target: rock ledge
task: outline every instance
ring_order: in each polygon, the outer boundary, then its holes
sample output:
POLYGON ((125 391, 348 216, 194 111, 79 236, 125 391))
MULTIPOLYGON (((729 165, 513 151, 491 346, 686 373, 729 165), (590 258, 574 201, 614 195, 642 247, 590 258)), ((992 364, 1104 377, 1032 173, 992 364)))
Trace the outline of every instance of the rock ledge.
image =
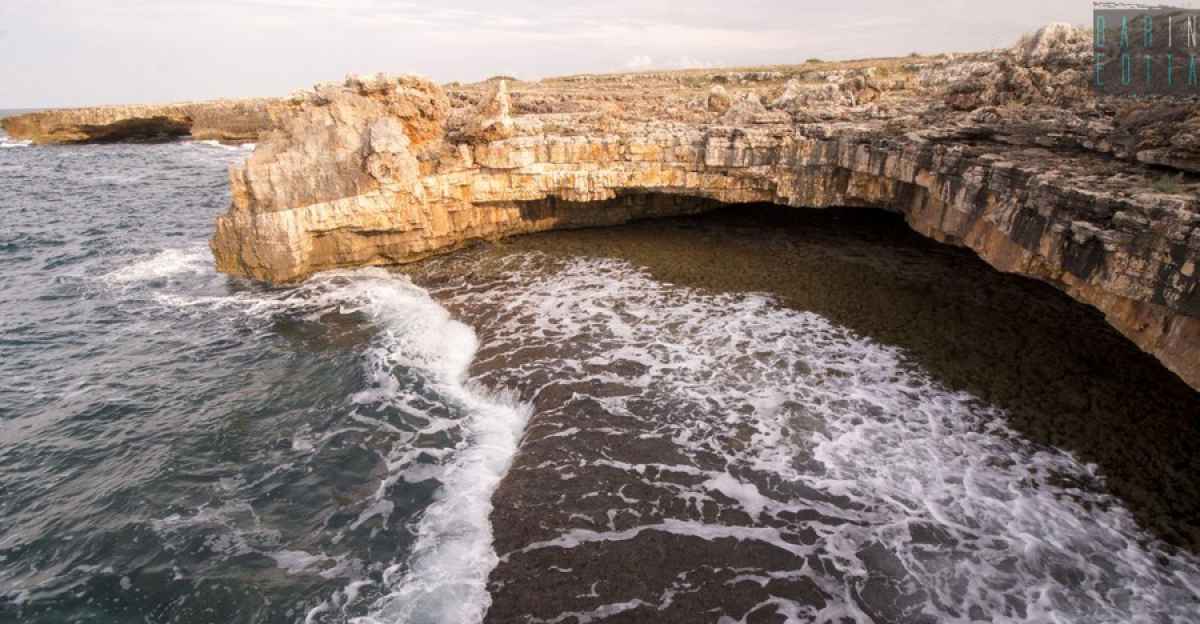
POLYGON ((677 200, 682 196, 726 203, 768 202, 793 207, 875 207, 901 213, 915 230, 938 241, 969 247, 996 268, 1048 281, 1080 301, 1103 310, 1110 323, 1192 385, 1200 389, 1200 288, 1196 283, 1200 247, 1200 205, 1194 173, 1200 171, 1200 115, 1194 102, 1110 100, 1091 96, 1086 84, 1087 33, 1055 24, 1009 49, 965 55, 781 67, 747 71, 720 70, 572 77, 529 83, 490 83, 442 88, 420 78, 379 76, 323 86, 292 100, 288 113, 243 166, 232 169, 233 205, 218 221, 212 247, 219 269, 229 274, 287 283, 330 268, 410 262, 475 240, 557 228, 599 225, 696 210, 705 203, 677 200))

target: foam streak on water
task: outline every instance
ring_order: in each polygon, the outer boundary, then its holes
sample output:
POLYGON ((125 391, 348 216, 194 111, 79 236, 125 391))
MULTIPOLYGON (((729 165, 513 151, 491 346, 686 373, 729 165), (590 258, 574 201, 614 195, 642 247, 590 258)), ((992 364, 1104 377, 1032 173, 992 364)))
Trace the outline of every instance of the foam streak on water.
POLYGON ((200 140, 198 141, 194 141, 195 144, 207 147, 217 148, 229 151, 237 152, 238 151, 252 151, 256 148, 256 143, 227 144, 214 140, 200 140))
POLYGON ((107 273, 101 278, 110 285, 136 285, 149 281, 162 280, 188 274, 197 274, 211 271, 212 257, 207 247, 199 244, 186 248, 177 248, 167 249, 107 273))
MULTIPOLYGON (((233 307, 253 316, 301 315, 316 320, 330 313, 364 316, 380 329, 363 356, 371 386, 351 398, 361 409, 360 420, 371 422, 370 412, 386 408, 419 413, 429 421, 424 430, 396 445, 388 455, 388 473, 371 504, 355 524, 390 513, 389 486, 400 480, 436 479, 441 485, 435 499, 412 529, 418 538, 413 548, 385 571, 371 615, 352 619, 363 623, 480 622, 490 602, 485 580, 498 559, 492 548, 489 499, 510 464, 528 416, 528 408, 504 396, 495 396, 467 381, 467 371, 477 347, 475 333, 407 279, 378 268, 353 271, 334 271, 315 276, 298 287, 272 293, 203 297, 160 295, 160 302, 181 309, 213 311, 233 307), (429 407, 429 390, 454 408, 449 416, 429 407), (436 440, 449 431, 458 441, 448 448, 439 443, 421 443, 426 436, 436 440), (418 389, 396 371, 416 371, 423 383, 418 389), (441 466, 426 464, 435 457, 441 466)), ((192 270, 193 252, 169 250, 104 277, 113 284, 155 279, 192 270)), ((354 580, 336 597, 309 612, 310 622, 351 605, 369 582, 354 580)), ((296 560, 284 552, 287 563, 296 560)))
MULTIPOLYGON (((494 341, 491 357, 505 361, 491 376, 499 383, 519 383, 521 378, 550 379, 542 394, 561 384, 572 389, 572 407, 540 414, 527 443, 536 454, 542 440, 551 453, 571 452, 563 459, 516 467, 511 478, 545 481, 547 499, 562 493, 560 515, 544 522, 563 529, 503 554, 504 563, 544 553, 568 570, 598 551, 621 549, 657 532, 712 543, 763 543, 794 557, 794 567, 740 570, 739 574, 764 579, 790 575, 808 578, 823 593, 826 607, 820 610, 781 599, 759 607, 805 621, 899 619, 1077 622, 1184 621, 1195 614, 1200 563, 1192 554, 1172 554, 1137 526, 1128 510, 1104 492, 1101 475, 1061 450, 1033 445, 1004 424, 1004 413, 964 393, 949 392, 903 361, 902 354, 838 327, 820 316, 783 308, 764 295, 711 295, 662 284, 622 262, 578 258, 550 271, 539 258, 513 259, 496 283, 452 295, 456 305, 503 308, 486 332, 494 341), (571 446, 569 441, 588 429, 587 405, 603 405, 603 414, 641 424, 571 446), (509 374, 511 348, 540 354, 509 374), (578 478, 604 484, 604 489, 569 486, 578 478), (659 450, 638 450, 630 439, 639 439, 659 450)), ((655 601, 641 593, 600 595, 598 604, 655 603, 704 588, 675 580, 655 601)), ((728 612, 724 621, 743 621, 748 613, 728 612)), ((500 583, 520 582, 499 568, 500 583)), ((640 552, 634 544, 619 553, 640 552)))

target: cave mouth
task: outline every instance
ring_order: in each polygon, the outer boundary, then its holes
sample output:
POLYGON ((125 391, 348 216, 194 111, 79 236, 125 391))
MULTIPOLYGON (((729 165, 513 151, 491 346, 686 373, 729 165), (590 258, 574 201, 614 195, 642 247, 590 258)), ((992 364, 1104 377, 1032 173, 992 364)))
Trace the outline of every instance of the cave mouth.
POLYGON ((192 123, 190 119, 179 119, 162 116, 145 118, 134 118, 126 119, 109 124, 81 126, 80 130, 88 137, 81 142, 90 143, 150 143, 174 141, 191 135, 192 123))
POLYGON ((569 256, 596 256, 627 260, 660 281, 714 292, 761 292, 794 309, 813 312, 876 342, 901 349, 906 361, 952 391, 964 391, 1006 411, 1009 425, 1032 441, 1070 451, 1083 461, 1097 464, 1111 492, 1127 501, 1141 525, 1177 547, 1200 551, 1200 430, 1194 414, 1200 413, 1200 394, 1114 329, 1098 311, 1037 280, 999 272, 969 250, 932 241, 911 230, 901 214, 872 208, 805 209, 771 204, 726 204, 677 196, 636 196, 613 199, 626 207, 625 224, 594 228, 595 203, 532 202, 522 210, 530 218, 558 217, 557 230, 519 236, 466 253, 506 254, 527 251, 569 256))

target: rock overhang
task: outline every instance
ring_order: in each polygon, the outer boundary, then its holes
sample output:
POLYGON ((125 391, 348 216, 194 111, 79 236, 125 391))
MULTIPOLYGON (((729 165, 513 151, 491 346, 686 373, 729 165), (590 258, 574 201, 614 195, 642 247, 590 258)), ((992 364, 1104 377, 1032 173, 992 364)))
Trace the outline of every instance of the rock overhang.
POLYGON ((1200 251, 1200 166, 1200 113, 1195 101, 1157 100, 1133 101, 1096 97, 1086 83, 1089 39, 1084 31, 1056 24, 1008 49, 971 54, 770 68, 566 77, 531 83, 495 80, 476 85, 438 85, 413 75, 354 77, 273 101, 249 161, 231 170, 232 206, 218 219, 212 247, 218 268, 231 275, 288 283, 331 268, 406 263, 477 240, 564 227, 580 227, 695 211, 712 203, 769 203, 796 208, 875 207, 901 213, 915 230, 933 239, 970 248, 996 268, 1045 281, 1104 313, 1111 324, 1195 387, 1200 389, 1200 292, 1196 267, 1200 251))

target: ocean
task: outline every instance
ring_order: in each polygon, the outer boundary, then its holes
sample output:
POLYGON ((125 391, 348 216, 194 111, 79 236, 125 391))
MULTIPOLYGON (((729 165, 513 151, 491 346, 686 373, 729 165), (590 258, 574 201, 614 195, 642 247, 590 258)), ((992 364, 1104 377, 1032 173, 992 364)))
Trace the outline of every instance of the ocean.
POLYGON ((518 238, 402 267, 334 271, 278 288, 216 274, 206 240, 229 199, 226 170, 249 150, 205 142, 41 147, 0 139, 0 622, 696 622, 1183 622, 1200 620, 1200 444, 1197 394, 1105 326, 1101 317, 1044 285, 993 272, 968 253, 920 240, 892 215, 861 211, 782 215, 777 207, 738 207, 707 216, 518 238))

